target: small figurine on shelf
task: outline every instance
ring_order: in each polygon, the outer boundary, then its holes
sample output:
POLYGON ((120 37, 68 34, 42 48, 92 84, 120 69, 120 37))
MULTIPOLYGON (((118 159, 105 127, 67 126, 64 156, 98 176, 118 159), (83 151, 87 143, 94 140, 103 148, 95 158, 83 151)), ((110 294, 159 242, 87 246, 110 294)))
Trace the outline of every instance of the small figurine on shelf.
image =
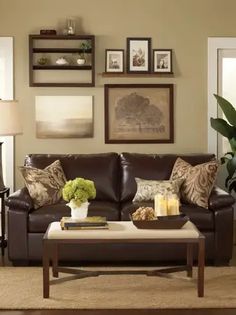
POLYGON ((56 62, 57 65, 68 65, 69 63, 66 59, 65 57, 61 57, 57 59, 56 62))

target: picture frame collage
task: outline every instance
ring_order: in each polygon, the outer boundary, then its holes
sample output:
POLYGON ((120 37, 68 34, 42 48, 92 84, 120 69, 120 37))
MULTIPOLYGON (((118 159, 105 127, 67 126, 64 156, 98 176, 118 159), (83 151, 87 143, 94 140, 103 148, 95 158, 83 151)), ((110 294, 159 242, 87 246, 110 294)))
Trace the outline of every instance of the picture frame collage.
MULTIPOLYGON (((147 37, 128 37, 126 41, 127 50, 126 51, 126 72, 129 74, 135 73, 138 74, 162 73, 166 73, 173 74, 172 65, 172 49, 155 49, 151 50, 151 38, 147 37)), ((125 53, 125 49, 105 49, 105 73, 125 73, 125 59, 124 57, 125 53)))

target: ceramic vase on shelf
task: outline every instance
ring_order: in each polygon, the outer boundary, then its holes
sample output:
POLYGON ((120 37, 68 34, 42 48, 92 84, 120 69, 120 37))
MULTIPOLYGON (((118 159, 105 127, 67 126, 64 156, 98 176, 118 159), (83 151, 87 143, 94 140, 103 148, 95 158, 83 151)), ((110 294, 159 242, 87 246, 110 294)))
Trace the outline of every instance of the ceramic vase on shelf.
POLYGON ((74 219, 78 220, 85 219, 87 217, 88 211, 89 202, 86 202, 82 203, 80 207, 75 207, 75 205, 70 205, 70 203, 66 204, 71 208, 71 217, 74 219))

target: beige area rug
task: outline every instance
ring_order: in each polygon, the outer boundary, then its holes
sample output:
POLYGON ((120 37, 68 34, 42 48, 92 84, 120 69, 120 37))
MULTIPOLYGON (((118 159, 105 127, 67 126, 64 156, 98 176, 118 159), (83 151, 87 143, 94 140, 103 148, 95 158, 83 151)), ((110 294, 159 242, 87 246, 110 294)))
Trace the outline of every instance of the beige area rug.
MULTIPOLYGON (((171 279, 156 277, 150 277, 143 275, 105 275, 93 278, 75 279, 71 280, 74 276, 66 274, 60 274, 60 278, 66 278, 70 280, 52 284, 50 287, 50 299, 43 299, 42 294, 42 268, 38 267, 0 267, 0 309, 119 309, 124 308, 136 309, 183 308, 236 308, 236 267, 207 267, 205 270, 205 298, 197 298, 197 290, 195 284, 186 280, 180 279, 171 279)), ((123 268, 84 268, 87 269, 111 270, 123 268)), ((176 275, 182 276, 186 273, 176 273, 176 275)), ((194 278, 196 278, 196 269, 194 269, 194 278)))

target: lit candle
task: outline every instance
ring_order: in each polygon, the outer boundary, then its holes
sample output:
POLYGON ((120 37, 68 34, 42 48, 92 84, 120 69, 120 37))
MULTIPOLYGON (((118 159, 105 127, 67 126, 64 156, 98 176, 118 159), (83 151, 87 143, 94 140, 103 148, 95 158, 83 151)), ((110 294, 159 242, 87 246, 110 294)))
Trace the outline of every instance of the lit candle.
POLYGON ((167 214, 170 215, 178 215, 179 213, 179 201, 177 197, 169 197, 167 203, 167 214))
POLYGON ((154 198, 155 204, 155 216, 166 216, 167 214, 167 202, 166 197, 160 194, 156 194, 158 195, 155 195, 155 200, 154 198))

